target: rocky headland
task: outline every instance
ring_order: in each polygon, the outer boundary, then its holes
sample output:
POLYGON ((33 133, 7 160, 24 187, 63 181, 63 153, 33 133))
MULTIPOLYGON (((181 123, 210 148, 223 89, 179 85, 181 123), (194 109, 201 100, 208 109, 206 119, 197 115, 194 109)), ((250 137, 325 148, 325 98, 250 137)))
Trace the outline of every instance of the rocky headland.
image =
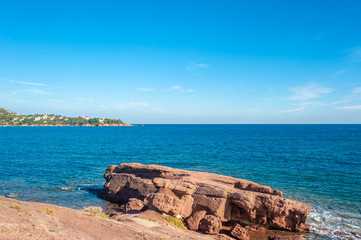
POLYGON ((114 165, 109 166, 104 175, 106 181, 103 191, 98 195, 119 205, 121 210, 126 213, 152 211, 168 216, 179 226, 184 226, 190 230, 206 233, 210 236, 225 233, 224 237, 232 237, 238 239, 256 239, 255 233, 259 233, 257 239, 303 239, 301 236, 290 234, 294 232, 308 232, 306 221, 312 207, 302 203, 288 199, 282 198, 282 192, 269 187, 245 180, 211 173, 189 171, 154 165, 144 165, 137 163, 123 163, 118 166, 114 165), (282 236, 273 236, 275 231, 282 236))

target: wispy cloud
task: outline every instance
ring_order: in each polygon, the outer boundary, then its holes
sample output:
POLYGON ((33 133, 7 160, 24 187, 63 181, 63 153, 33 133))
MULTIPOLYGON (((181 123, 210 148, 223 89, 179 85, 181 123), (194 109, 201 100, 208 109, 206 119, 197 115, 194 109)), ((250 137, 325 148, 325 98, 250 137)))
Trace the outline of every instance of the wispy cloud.
POLYGON ((343 100, 336 101, 329 103, 325 103, 320 106, 327 106, 343 103, 350 101, 346 99, 343 100))
POLYGON ((0 78, 0 80, 4 80, 12 83, 16 83, 25 85, 40 86, 47 86, 46 84, 40 83, 27 82, 23 81, 13 80, 6 78, 0 78))
POLYGON ((281 114, 293 112, 300 111, 304 110, 304 107, 299 107, 301 108, 292 109, 280 111, 279 110, 278 114, 281 114))
POLYGON ((165 112, 165 109, 157 107, 156 108, 152 108, 153 111, 162 113, 165 112))
POLYGON ((200 69, 206 69, 210 67, 208 64, 202 63, 193 63, 191 64, 187 66, 186 65, 186 70, 190 71, 194 71, 200 69))
POLYGON ((46 84, 40 83, 27 82, 23 81, 13 80, 6 78, 1 77, 0 80, 8 81, 8 82, 21 84, 25 85, 40 86, 47 86, 46 84))
POLYGON ((173 90, 180 90, 184 88, 181 86, 175 85, 177 86, 171 86, 170 89, 173 90))
POLYGON ((338 77, 338 76, 343 74, 347 72, 346 70, 341 70, 336 72, 330 77, 334 78, 338 77))
POLYGON ((154 91, 157 89, 153 88, 136 88, 136 91, 140 91, 147 92, 154 91))
POLYGON ((169 90, 173 90, 186 93, 192 93, 195 91, 192 89, 185 89, 181 86, 177 85, 173 86, 172 85, 169 89, 169 90))
POLYGON ((353 89, 352 93, 355 94, 361 94, 361 87, 356 87, 358 88, 353 89))
POLYGON ((21 84, 26 85, 41 86, 47 86, 46 84, 40 83, 36 83, 28 82, 20 81, 10 80, 10 82, 18 83, 21 84))
POLYGON ((294 95, 290 97, 291 100, 298 101, 303 101, 317 98, 321 97, 321 95, 329 93, 333 91, 333 89, 321 86, 314 83, 309 83, 304 86, 294 87, 289 89, 290 91, 294 93, 294 95))
POLYGON ((361 105, 353 105, 351 106, 345 106, 337 108, 337 109, 344 110, 361 110, 361 105))
POLYGON ((55 94, 51 92, 48 92, 36 89, 26 89, 24 90, 18 90, 13 92, 14 96, 15 95, 19 93, 31 94, 46 95, 55 94))
POLYGON ((354 48, 346 50, 346 58, 353 62, 360 62, 361 60, 361 47, 358 47, 354 48))

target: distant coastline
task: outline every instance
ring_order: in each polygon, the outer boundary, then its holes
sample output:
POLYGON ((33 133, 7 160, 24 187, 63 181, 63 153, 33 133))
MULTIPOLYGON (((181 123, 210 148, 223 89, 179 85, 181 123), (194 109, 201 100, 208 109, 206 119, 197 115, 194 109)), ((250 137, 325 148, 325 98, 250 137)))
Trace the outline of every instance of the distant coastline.
POLYGON ((46 127, 53 126, 59 127, 68 126, 95 127, 113 127, 136 126, 126 123, 119 119, 112 119, 104 117, 102 118, 89 118, 88 116, 70 117, 58 115, 49 114, 40 114, 22 115, 0 107, 0 126, 6 127, 17 126, 26 126, 37 127, 42 126, 46 127))
POLYGON ((137 125, 128 124, 124 123, 126 124, 120 124, 114 125, 116 124, 110 125, 109 124, 103 125, 89 125, 91 124, 83 125, 47 125, 46 124, 38 125, 40 124, 36 125, 37 124, 31 125, 0 125, 0 127, 136 127, 137 125))

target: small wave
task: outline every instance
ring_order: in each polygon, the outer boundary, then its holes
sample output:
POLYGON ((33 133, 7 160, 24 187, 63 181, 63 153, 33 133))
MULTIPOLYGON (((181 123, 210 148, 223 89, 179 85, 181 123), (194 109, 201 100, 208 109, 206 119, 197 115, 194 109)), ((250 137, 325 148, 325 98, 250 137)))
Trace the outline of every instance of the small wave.
POLYGON ((323 237, 327 239, 346 239, 348 240, 361 239, 361 219, 359 215, 355 214, 347 214, 339 212, 333 211, 329 211, 320 207, 315 207, 311 212, 308 219, 308 223, 311 227, 311 232, 318 236, 323 237))
POLYGON ((68 191, 75 190, 75 188, 73 187, 61 187, 59 188, 63 191, 68 191))
POLYGON ((6 197, 11 198, 19 198, 19 194, 17 193, 9 193, 11 194, 7 194, 6 197))

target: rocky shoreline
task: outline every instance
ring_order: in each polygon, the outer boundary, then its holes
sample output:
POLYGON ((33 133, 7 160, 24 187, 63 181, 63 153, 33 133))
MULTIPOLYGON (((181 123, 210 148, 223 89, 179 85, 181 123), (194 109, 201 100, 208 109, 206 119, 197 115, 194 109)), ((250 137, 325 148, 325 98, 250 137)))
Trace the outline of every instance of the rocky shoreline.
POLYGON ((186 239, 195 240, 219 239, 216 237, 209 237, 203 234, 187 230, 176 226, 163 219, 160 215, 153 212, 144 212, 141 214, 120 214, 122 215, 95 214, 85 210, 78 210, 57 206, 51 204, 20 201, 10 198, 0 196, 0 240, 7 240, 89 240, 134 240, 143 239, 150 240, 169 239, 182 240, 186 239))
POLYGON ((180 224, 184 224, 189 230, 198 231, 208 234, 217 235, 221 232, 226 230, 226 234, 238 239, 247 240, 252 232, 265 232, 275 230, 281 230, 287 233, 294 232, 307 232, 309 228, 306 224, 307 217, 312 207, 296 201, 282 198, 282 192, 263 185, 244 180, 216 174, 181 170, 155 165, 144 165, 137 163, 123 163, 118 166, 110 165, 104 175, 106 182, 102 191, 99 196, 118 204, 123 212, 150 210, 173 217, 180 224))
POLYGON ((0 239, 8 240, 27 239, 122 239, 145 239, 149 240, 162 239, 199 239, 230 240, 234 239, 249 240, 304 240, 304 235, 308 230, 306 219, 312 207, 302 203, 282 198, 282 192, 263 185, 244 180, 210 173, 196 172, 177 169, 154 165, 144 165, 137 163, 125 163, 118 166, 109 166, 104 175, 106 182, 100 196, 111 201, 103 210, 98 207, 91 207, 84 210, 76 210, 44 203, 26 202, 0 196, 0 239))

